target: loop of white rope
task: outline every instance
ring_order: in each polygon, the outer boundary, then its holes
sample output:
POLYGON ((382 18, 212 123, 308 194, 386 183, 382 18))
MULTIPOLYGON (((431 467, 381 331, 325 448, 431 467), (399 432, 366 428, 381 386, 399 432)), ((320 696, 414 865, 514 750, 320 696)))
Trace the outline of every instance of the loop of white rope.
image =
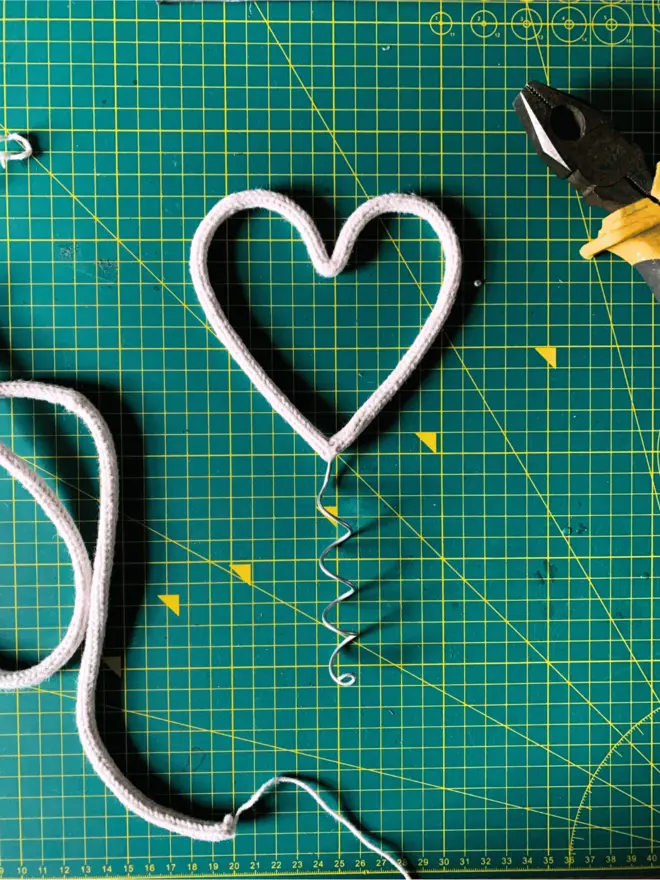
POLYGON ((31 381, 0 382, 0 397, 44 401, 63 408, 78 417, 89 430, 96 448, 99 472, 99 513, 97 538, 93 561, 89 555, 78 527, 54 492, 36 472, 6 446, 0 442, 0 466, 20 482, 52 522, 69 552, 74 574, 75 598, 71 621, 61 642, 48 656, 30 668, 17 671, 0 670, 0 689, 8 690, 38 685, 61 669, 84 641, 77 687, 76 721, 83 750, 98 776, 127 809, 147 822, 160 828, 198 840, 214 842, 227 840, 235 836, 239 818, 270 789, 285 783, 294 785, 306 791, 335 822, 344 826, 366 847, 385 859, 404 877, 410 877, 404 868, 389 854, 371 842, 349 821, 331 808, 312 787, 302 780, 286 776, 275 776, 263 784, 247 802, 218 822, 202 821, 158 804, 139 791, 122 773, 104 745, 97 728, 95 698, 108 612, 110 586, 114 556, 119 497, 119 472, 113 438, 105 421, 97 409, 81 393, 63 387, 31 381))
POLYGON ((0 136, 0 143, 8 144, 14 142, 23 148, 20 152, 15 152, 6 150, 0 152, 0 167, 6 170, 7 162, 12 161, 19 161, 30 157, 33 153, 33 149, 28 139, 17 133, 0 136))

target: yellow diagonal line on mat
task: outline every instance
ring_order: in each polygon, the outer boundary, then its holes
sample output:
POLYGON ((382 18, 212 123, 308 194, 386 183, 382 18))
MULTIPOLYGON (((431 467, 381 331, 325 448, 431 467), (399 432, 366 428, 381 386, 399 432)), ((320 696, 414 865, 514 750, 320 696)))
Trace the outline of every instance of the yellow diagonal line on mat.
MULTIPOLYGON (((452 340, 446 337, 449 347, 455 352, 463 369, 481 398, 484 405, 498 427, 511 451, 518 461, 525 475, 543 504, 561 536, 565 540, 571 555, 575 560, 586 578, 589 585, 606 613, 610 623, 621 639, 656 700, 658 699, 655 690, 612 615, 587 572, 582 562, 573 549, 570 542, 549 507, 545 499, 536 486, 520 455, 513 446, 506 432, 487 402, 483 392, 477 383, 452 340)), ((208 324, 183 300, 136 254, 76 195, 46 166, 38 159, 33 160, 59 185, 134 259, 203 326, 210 332, 208 324)), ((350 163, 342 150, 338 148, 351 169, 350 163)), ((279 41, 277 41, 289 63, 291 63, 279 41)), ((398 516, 409 525, 403 516, 397 512, 398 516)), ((398 251, 410 272, 409 265, 398 251)), ((315 104, 314 110, 323 118, 315 104)), ((426 303, 430 306, 428 299, 424 296, 426 303)), ((3 124, 4 131, 10 131, 3 124)), ((331 135, 331 131, 324 122, 331 135)))
MULTIPOLYGON (((381 664, 386 664, 413 678, 420 683, 446 696, 465 708, 473 711, 485 719, 525 740, 529 744, 556 757, 568 765, 582 772, 590 774, 589 770, 512 726, 491 715, 484 710, 458 697, 449 691, 391 660, 367 645, 357 642, 359 648, 377 658, 381 664)), ((208 557, 186 544, 174 539, 141 521, 130 518, 135 523, 201 561, 222 571, 231 577, 232 573, 229 567, 208 557)), ((321 625, 317 618, 255 582, 252 588, 319 626, 321 625)), ((404 521, 431 550, 434 554, 458 576, 461 581, 478 595, 505 622, 503 617, 481 593, 423 537, 408 523, 404 521)), ((560 671, 511 624, 509 624, 517 635, 538 654, 541 660, 546 663, 561 677, 568 683, 560 671)), ((587 704, 605 719, 622 738, 627 737, 595 707, 575 686, 571 685, 587 704)), ((648 808, 653 809, 650 805, 612 784, 611 787, 648 808)), ((381 502, 399 516, 394 507, 379 494, 375 493, 381 502)), ((646 762, 650 763, 645 754, 631 741, 630 745, 646 762)), ((57 479, 51 472, 41 466, 37 466, 40 471, 57 479)), ((92 500, 99 501, 92 494, 82 491, 81 493, 92 500)), ((58 481, 74 489, 78 488, 64 479, 58 481)), ((364 484, 368 485, 362 476, 353 471, 364 484)))
MULTIPOLYGON (((469 790, 449 787, 377 768, 368 767, 293 747, 290 748, 258 740, 239 734, 192 724, 149 712, 126 708, 115 710, 122 714, 135 716, 175 726, 191 732, 214 735, 256 746, 275 752, 281 752, 311 759, 315 761, 329 763, 339 768, 371 773, 428 788, 477 799, 483 802, 492 803, 504 808, 533 813, 566 822, 568 817, 541 809, 509 802, 477 793, 469 790)), ((650 841, 650 838, 613 828, 580 821, 581 826, 621 834, 627 837, 650 841)), ((76 695, 39 686, 33 690, 67 699, 76 702, 76 695)))
MULTIPOLYGON (((494 716, 477 706, 469 703, 451 692, 419 675, 408 668, 391 660, 367 645, 356 642, 359 648, 377 658, 383 664, 393 667, 426 686, 444 695, 466 709, 473 711, 488 721, 523 739, 527 743, 552 755, 576 770, 591 775, 591 771, 567 757, 494 716)), ((222 571, 231 577, 232 573, 229 567, 200 553, 189 545, 172 538, 147 524, 131 517, 126 518, 201 561, 222 571)), ((492 605, 447 559, 439 554, 432 545, 401 517, 390 503, 372 489, 382 503, 402 519, 445 565, 457 575, 463 583, 471 589, 503 619, 501 614, 492 605)), ((288 602, 254 581, 252 588, 319 626, 320 622, 317 618, 300 608, 294 603, 288 602)), ((625 790, 607 781, 608 786, 641 805, 656 812, 660 811, 625 790)), ((533 648, 543 662, 547 663, 559 676, 563 675, 510 623, 517 635, 529 646, 533 648)), ((627 733, 623 733, 611 722, 604 718, 620 735, 619 742, 623 742, 642 722, 633 725, 627 733)), ((60 479, 40 465, 36 465, 37 469, 75 490, 76 486, 68 481, 60 479)), ((656 767, 631 739, 629 745, 648 763, 658 772, 656 767)), ((600 712, 573 684, 572 686, 595 712, 600 712)), ((96 497, 90 493, 77 489, 80 493, 91 500, 98 501, 96 497)), ((351 468, 358 478, 367 486, 367 481, 351 468)))
MULTIPOLYGON (((210 559, 189 545, 174 539, 145 522, 133 517, 124 514, 122 518, 142 527, 147 531, 182 550, 186 553, 195 557, 201 562, 208 564, 222 571, 230 577, 234 575, 229 565, 210 559)), ((254 583, 252 587, 265 595, 320 626, 321 625, 317 618, 301 609, 296 605, 285 600, 259 585, 254 583)), ((69 481, 59 477, 46 468, 32 461, 35 469, 49 476, 61 484, 69 487, 85 497, 98 503, 98 497, 80 488, 69 481)))
MULTIPOLYGON (((460 579, 467 586, 487 604, 501 620, 539 656, 543 662, 547 663, 559 677, 585 701, 589 707, 619 734, 622 733, 611 720, 574 684, 532 643, 472 584, 455 568, 424 538, 417 531, 412 524, 379 494, 364 478, 351 468, 353 472, 386 506, 422 540, 427 544, 443 563, 447 565, 460 579)), ((546 507, 557 528, 564 538, 563 532, 554 516, 550 511, 543 497, 535 485, 521 458, 511 443, 506 433, 488 404, 483 394, 463 360, 458 351, 449 340, 451 346, 457 354, 463 368, 481 397, 485 406, 495 421, 510 449, 519 462, 525 474, 532 484, 539 497, 546 507)), ((192 548, 174 539, 143 522, 133 520, 154 534, 195 556, 199 559, 218 568, 231 576, 231 570, 222 564, 209 559, 192 548)), ((210 330, 206 324, 150 269, 91 211, 84 204, 80 203, 121 246, 142 265, 148 270, 151 275, 198 319, 200 323, 210 330)), ((318 624, 317 619, 295 605, 284 600, 257 584, 255 588, 270 598, 279 602, 297 613, 318 624)), ((570 547, 570 542, 567 541, 568 546, 602 605, 607 609, 581 562, 570 547)), ((43 168, 74 198, 79 202, 81 201, 42 164, 43 168)), ((632 656, 647 682, 651 686, 638 661, 632 656)), ((631 744, 644 760, 648 762, 648 758, 635 746, 631 744)), ((623 637, 616 624, 610 616, 611 621, 623 639, 623 637)), ((381 660, 390 663, 387 659, 377 654, 381 660)), ((539 743, 535 743, 541 749, 547 748, 539 743)), ((447 692, 447 696, 453 698, 453 695, 447 692)), ((424 680, 426 684, 432 685, 424 680)))
MULTIPOLYGON (((532 22, 532 25, 531 25, 539 55, 545 78, 547 84, 549 81, 549 76, 548 63, 546 63, 546 59, 544 59, 540 43, 539 32, 532 22)), ((524 0, 526 9, 532 9, 529 0, 524 0)), ((547 47, 549 52, 549 41, 548 39, 547 47)), ((548 27, 549 23, 545 22, 546 27, 548 27)))
MULTIPOLYGON (((33 160, 73 199, 117 242, 121 247, 188 311, 204 326, 209 329, 207 323, 203 320, 146 264, 121 240, 119 236, 115 233, 46 166, 39 159, 33 160)), ((488 404, 483 393, 477 384, 458 351, 450 339, 449 343, 452 349, 456 352, 462 367, 479 393, 486 408, 495 421, 498 428, 503 435, 511 451, 515 456, 539 497, 544 504, 550 516, 557 527, 560 534, 566 539, 558 523, 532 479, 520 456, 513 446, 501 424, 488 404)), ((355 174, 347 157, 337 142, 333 132, 327 124, 318 108, 315 104, 311 95, 292 64, 289 57, 271 27, 260 8, 256 5, 258 10, 275 41, 281 50, 291 69, 310 100, 315 111, 319 116, 340 153, 355 176, 356 180, 365 194, 364 188, 355 174)), ((570 542, 566 541, 570 553, 578 563, 588 582, 607 614, 611 624, 628 649, 633 661, 637 666, 656 699, 658 699, 651 683, 644 672, 639 662, 634 655, 631 648, 614 620, 579 558, 572 549, 570 542)), ((502 620, 510 626, 519 637, 523 638, 557 673, 569 685, 569 680, 558 670, 554 667, 549 659, 544 657, 539 650, 532 645, 507 619, 496 610, 494 606, 490 605, 502 620)), ((570 684, 577 692, 607 723, 614 725, 592 704, 590 700, 581 693, 571 682, 570 684)), ((479 595, 479 591, 465 580, 462 575, 452 568, 465 583, 479 595)), ((399 518, 411 528, 413 528, 402 515, 394 511, 399 518)), ((305 614, 294 606, 283 602, 300 613, 305 614)), ((404 261, 409 271, 411 267, 404 261)), ((424 295, 424 298, 429 306, 428 300, 424 295)), ((365 480, 366 485, 372 488, 365 480)), ((183 548, 185 545, 178 544, 183 548)), ((3 126, 7 132, 7 127, 3 126)), ((200 553, 200 558, 204 558, 200 553)), ((311 620, 315 618, 309 616, 311 620)), ((264 592, 269 593, 260 588, 264 592)), ((484 601, 488 602, 484 597, 484 601)))
MULTIPOLYGON (((514 447, 506 431, 487 402, 484 393, 477 383, 458 350, 447 334, 443 334, 450 349, 456 354, 463 369, 481 398, 484 406, 493 419, 509 448, 516 458, 536 494, 544 506, 548 515, 557 529, 558 533, 566 542, 570 555, 577 563, 592 591, 602 607, 612 627, 625 646, 633 662, 638 669, 655 700, 659 699, 654 687, 610 611, 609 607, 601 596, 581 560, 576 553, 544 497, 537 487, 520 455, 514 447)), ((289 55, 277 37, 270 23, 257 2, 255 6, 261 16, 270 34, 282 53, 289 67, 308 99, 313 110, 317 115, 337 150, 344 160, 355 181, 365 196, 369 195, 359 178, 348 157, 341 147, 334 132, 317 106, 309 89, 297 71, 289 55)), ((431 306, 421 286, 401 252, 397 244, 388 232, 389 237, 427 305, 431 306)))
POLYGON ((641 719, 636 722, 609 750, 593 772, 580 800, 576 813, 571 823, 571 833, 569 845, 569 853, 574 851, 574 846, 576 827, 579 821, 581 813, 584 808, 595 781, 606 782, 598 776, 612 756, 623 743, 628 735, 632 736, 636 730, 640 729, 642 725, 653 719, 654 715, 660 710, 660 706, 657 706, 641 719))
MULTIPOLYGON (((525 474, 569 548, 571 554, 577 562, 591 587, 607 614, 612 625, 623 641, 636 664, 655 697, 655 692, 643 669, 610 613, 578 556, 574 552, 571 545, 525 466, 521 457, 511 442, 506 432, 487 402, 485 396, 475 380, 456 347, 448 340, 449 344, 457 356, 461 365, 504 438, 512 453, 518 461, 525 474)), ((607 723, 620 734, 620 731, 590 699, 586 696, 535 646, 488 600, 456 569, 441 556, 429 542, 423 539, 437 556, 456 573, 466 585, 482 598, 504 623, 508 626, 551 667, 562 680, 568 685, 607 723)), ((179 297, 129 248, 74 194, 42 163, 36 160, 43 169, 103 227, 126 251, 130 255, 135 259, 204 326, 210 331, 208 325, 179 297)), ((380 496, 367 481, 351 468, 354 474, 360 478, 396 515, 403 522, 415 533, 421 536, 408 520, 380 496)), ((182 548, 186 550, 186 546, 159 532, 143 522, 144 527, 182 548)), ((317 620, 284 600, 278 599, 283 604, 312 620, 317 620)), ((415 278, 409 266, 399 251, 400 255, 421 292, 421 287, 415 278)), ((202 554, 197 554, 192 548, 188 548, 191 553, 208 562, 202 554)), ((272 598, 277 598, 262 587, 257 588, 272 598)), ((229 574, 230 570, 217 563, 212 563, 229 574)))
MULTIPOLYGON (((410 523, 361 475, 350 465, 350 464, 343 462, 353 475, 372 491, 381 502, 397 516, 434 555, 460 579, 462 583, 474 592, 493 612, 504 623, 533 651, 557 674, 566 685, 584 701, 607 724, 615 731, 621 735, 621 731, 614 722, 610 719, 559 669, 543 654, 541 650, 522 633, 496 606, 436 549, 432 543, 427 539, 410 523)), ((640 750, 640 755, 649 763, 648 759, 640 750)))
MULTIPOLYGON (((78 205, 110 236, 112 240, 124 250, 146 272, 200 323, 205 327, 210 330, 206 321, 202 318, 146 263, 124 241, 77 195, 46 165, 37 157, 33 155, 29 161, 38 166, 78 205)), ((0 126, 6 133, 10 133, 10 129, 1 121, 0 126)))
MULTIPOLYGON (((655 482, 653 460, 647 449, 637 411, 632 390, 613 319, 611 307, 606 295, 605 287, 598 262, 593 263, 598 280, 610 328, 612 338, 618 357, 629 399, 634 422, 647 465, 651 483, 651 491, 656 504, 660 508, 657 488, 655 482)), ((632 745, 632 737, 635 731, 640 729, 645 722, 653 719, 660 706, 653 707, 651 702, 651 711, 631 727, 617 742, 598 765, 591 776, 590 780, 583 793, 573 821, 569 843, 569 852, 574 852, 576 828, 580 815, 595 781, 607 762, 620 744, 626 740, 632 745)), ((589 237, 589 230, 583 205, 580 196, 576 193, 579 208, 587 237, 589 237)), ((549 58, 547 65, 542 55, 540 44, 537 39, 538 49, 547 82, 549 74, 549 58)), ((656 765, 650 761, 651 768, 656 769, 656 765)), ((652 687, 652 694, 656 694, 652 687)), ((653 502, 650 507, 653 511, 653 502)))
MULTIPOLYGON (((659 700, 656 691, 647 676, 594 584, 549 507, 533 481, 519 454, 513 446, 505 430, 486 401, 485 395, 476 382, 460 354, 449 337, 446 337, 449 345, 458 357, 462 368, 467 374, 508 445, 543 504, 561 536, 565 539, 571 555, 579 565, 591 588, 606 613, 610 623, 623 642, 656 700, 659 700)), ((203 327, 210 331, 208 324, 180 297, 114 232, 74 193, 60 179, 52 170, 34 156, 31 160, 38 165, 120 246, 159 284, 179 302, 203 327)), ((314 110, 318 115, 336 147, 352 172, 363 193, 367 194, 348 158, 340 146, 309 91, 293 65, 288 55, 259 6, 255 4, 265 24, 311 103, 314 110)), ((399 254, 410 273, 410 267, 399 251, 399 254)), ((9 129, 2 122, 2 128, 9 134, 9 129)), ((430 306, 428 298, 423 294, 426 303, 430 306)), ((407 521, 397 513, 405 523, 407 521)), ((419 283, 414 279, 422 292, 419 283)))
MULTIPOLYGON (((614 346, 616 350, 629 399, 634 422, 642 447, 651 481, 651 489, 658 508, 660 509, 660 499, 654 477, 653 459, 645 443, 642 429, 634 399, 632 388, 613 319, 611 305, 607 298, 605 287, 597 260, 590 261, 594 268, 602 295, 614 346)), ((576 193, 577 200, 587 236, 589 236, 589 229, 581 197, 576 193)))
MULTIPOLYGON (((568 766, 581 772, 585 772, 592 778, 592 772, 581 765, 575 763, 569 758, 554 750, 547 745, 537 742, 523 732, 500 720, 475 705, 470 704, 446 690, 441 686, 433 683, 400 664, 390 660, 368 646, 356 642, 362 650, 375 656, 381 660, 414 678, 423 685, 435 690, 453 700, 460 705, 477 713, 487 720, 520 737, 530 745, 538 747, 547 753, 559 759, 568 766)), ((652 811, 660 813, 660 808, 653 807, 631 793, 608 781, 601 780, 604 784, 652 811)), ((625 742, 646 719, 642 719, 621 735, 619 743, 625 742)), ((630 738, 629 744, 647 763, 651 763, 630 738)), ((656 765, 652 765, 654 770, 656 765)))
MULTIPOLYGON (((469 703, 445 689, 386 657, 367 645, 357 642, 359 648, 377 658, 382 663, 397 669, 424 685, 446 696, 465 708, 473 711, 485 719, 525 740, 529 744, 556 757, 568 765, 582 772, 590 774, 589 770, 505 722, 491 715, 477 706, 469 703)), ((174 539, 143 522, 130 518, 132 521, 204 563, 213 566, 231 577, 232 573, 229 567, 204 555, 190 546, 174 539)), ((255 582, 252 588, 319 626, 321 625, 317 618, 300 608, 294 603, 288 602, 269 590, 255 582)), ((457 575, 463 583, 476 593, 505 622, 503 617, 479 591, 424 538, 416 532, 414 533, 433 551, 435 555, 457 575)), ((516 627, 509 623, 517 635, 568 684, 568 680, 562 674, 538 649, 534 647, 516 627)), ((604 716, 581 692, 576 686, 571 684, 573 688, 591 708, 603 717, 623 739, 627 736, 604 716)), ((611 784, 612 788, 650 809, 654 808, 617 786, 611 784)), ((645 754, 631 740, 630 745, 647 763, 651 763, 645 754)), ((376 492, 380 501, 396 514, 392 505, 376 492)), ((49 475, 54 476, 45 468, 38 466, 39 470, 49 475)), ((94 496, 86 492, 80 492, 90 499, 97 500, 94 496)), ((59 481, 75 489, 69 481, 59 481)), ((362 482, 368 485, 364 479, 356 474, 362 482)))
MULTIPOLYGON (((474 592, 496 615, 506 625, 545 663, 549 666, 566 685, 571 689, 620 736, 623 732, 572 682, 512 623, 500 612, 495 605, 456 568, 444 557, 440 554, 429 540, 425 538, 363 477, 348 464, 347 468, 390 510, 432 551, 434 555, 456 575, 464 585, 474 592)), ((374 650, 357 642, 360 648, 366 650, 383 662, 400 670, 426 685, 444 694, 485 717, 491 718, 485 712, 457 698, 450 692, 443 689, 390 660, 374 650)), ((148 530, 203 562, 219 569, 231 577, 232 573, 230 568, 208 557, 184 543, 176 540, 144 523, 134 520, 148 530)), ((294 603, 286 601, 261 585, 254 583, 252 588, 281 604, 319 626, 321 625, 317 618, 300 608, 294 603)), ((543 750, 549 751, 549 747, 522 734, 518 734, 543 750)), ((645 754, 631 742, 631 747, 635 749, 646 762, 650 763, 645 754)), ((585 769, 566 758, 561 758, 581 770, 585 769)), ((494 723, 509 729, 508 725, 493 718, 494 723)), ((46 468, 38 467, 42 472, 53 476, 46 468)), ((94 498, 89 493, 83 492, 87 497, 94 498)))
POLYGON ((556 528, 559 536, 564 540, 570 555, 578 565, 588 584, 606 614, 610 624, 625 646, 633 663, 635 664, 649 688, 653 697, 658 700, 654 686, 646 674, 640 662, 635 655, 631 645, 625 637, 613 616, 607 604, 601 596, 581 559, 575 552, 569 538, 565 533, 545 498, 538 488, 521 456, 514 447, 499 420, 487 401, 485 395, 465 365, 460 352, 455 348, 457 357, 466 370, 467 375, 481 399, 485 408, 499 429, 507 445, 519 464, 523 472, 556 528))

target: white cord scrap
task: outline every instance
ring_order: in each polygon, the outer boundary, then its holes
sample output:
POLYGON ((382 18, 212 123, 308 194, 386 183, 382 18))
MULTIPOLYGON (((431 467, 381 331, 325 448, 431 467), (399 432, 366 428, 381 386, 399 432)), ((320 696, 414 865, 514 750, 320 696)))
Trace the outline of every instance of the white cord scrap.
POLYGON ((4 136, 0 136, 0 143, 7 144, 13 142, 22 147, 22 152, 4 151, 0 152, 0 166, 4 170, 7 166, 7 162, 14 161, 23 160, 33 155, 33 148, 29 141, 23 136, 17 133, 12 133, 4 136))
POLYGON ((331 678, 337 685, 350 686, 357 680, 351 673, 335 674, 334 663, 340 652, 358 637, 357 633, 342 629, 329 621, 328 614, 343 601, 355 594, 355 585, 327 568, 325 557, 355 534, 349 524, 332 515, 322 504, 322 497, 330 479, 331 467, 338 454, 351 446, 413 373, 444 326, 455 300, 461 277, 462 259, 459 241, 450 220, 432 203, 415 195, 398 193, 379 196, 365 202, 356 209, 345 222, 330 256, 312 218, 292 200, 280 194, 264 190, 249 190, 228 195, 214 205, 199 225, 191 244, 190 267, 191 279, 209 323, 234 360, 270 404, 328 465, 323 485, 317 498, 317 508, 327 520, 346 529, 346 533, 324 549, 319 556, 319 567, 327 577, 347 588, 326 607, 321 617, 324 626, 342 639, 330 656, 328 667, 331 678), (315 271, 325 278, 337 277, 346 266, 359 236, 366 225, 383 214, 412 215, 426 221, 436 234, 443 250, 445 260, 444 275, 434 304, 413 342, 390 374, 359 408, 340 431, 329 439, 300 412, 255 359, 229 321, 218 301, 210 281, 208 270, 209 247, 218 229, 236 213, 261 207, 279 214, 299 232, 315 271))
POLYGON ((234 838, 240 816, 255 805, 266 792, 282 784, 291 784, 305 790, 332 819, 346 828, 367 848, 387 860, 405 879, 410 876, 392 856, 371 842, 350 822, 329 806, 311 786, 302 780, 287 776, 275 776, 262 785, 234 814, 228 812, 220 822, 202 821, 158 804, 139 791, 122 773, 104 745, 97 728, 95 698, 108 612, 110 585, 113 565, 119 497, 119 474, 113 438, 105 421, 97 409, 80 393, 63 387, 30 381, 0 382, 0 397, 44 401, 63 408, 78 417, 88 429, 96 447, 99 471, 99 514, 97 540, 93 561, 89 555, 79 528, 53 490, 28 464, 0 441, 0 465, 22 485, 49 518, 69 551, 74 575, 75 598, 71 621, 61 642, 48 656, 30 668, 14 671, 0 670, 0 690, 13 690, 39 685, 64 667, 84 640, 77 688, 76 721, 83 750, 96 773, 125 808, 152 825, 197 840, 217 842, 234 838))

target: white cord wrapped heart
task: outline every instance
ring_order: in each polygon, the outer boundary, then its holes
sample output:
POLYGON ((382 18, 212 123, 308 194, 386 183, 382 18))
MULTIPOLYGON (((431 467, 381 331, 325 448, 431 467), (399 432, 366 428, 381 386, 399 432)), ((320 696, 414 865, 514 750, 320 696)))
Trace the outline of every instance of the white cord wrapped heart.
POLYGON ((449 219, 431 202, 412 194, 392 194, 375 197, 360 205, 346 221, 339 234, 332 256, 328 256, 321 236, 312 218, 288 197, 267 190, 250 190, 229 195, 216 203, 199 225, 192 242, 190 257, 190 274, 196 292, 210 325, 236 362, 271 405, 322 459, 331 463, 337 455, 350 447, 409 378, 441 331, 452 308, 460 282, 462 262, 459 240, 449 219), (316 272, 326 278, 337 277, 345 268, 360 234, 368 223, 384 214, 413 215, 429 223, 439 240, 445 256, 444 276, 434 305, 413 343, 387 378, 360 407, 344 427, 331 438, 327 437, 307 419, 278 387, 255 359, 222 310, 210 282, 207 263, 209 247, 217 230, 236 213, 255 208, 264 208, 279 214, 298 230, 316 272))
POLYGON ((350 447, 404 384, 421 361, 442 329, 454 303, 461 278, 462 260, 460 245, 451 222, 435 205, 420 197, 408 194, 388 194, 371 199, 358 207, 343 225, 331 256, 327 252, 320 234, 313 220, 301 207, 285 196, 267 190, 250 190, 229 195, 218 202, 201 222, 192 241, 190 259, 190 273, 197 295, 211 326, 232 357, 271 405, 327 464, 325 478, 317 499, 317 509, 332 523, 345 529, 344 533, 324 549, 318 560, 323 573, 347 589, 326 606, 321 618, 324 626, 341 639, 328 660, 329 673, 334 682, 342 686, 351 686, 356 680, 352 673, 336 674, 333 664, 341 651, 355 640, 358 634, 335 625, 328 618, 330 611, 355 593, 355 584, 327 568, 325 558, 329 552, 342 544, 353 535, 352 526, 327 510, 321 501, 330 477, 332 464, 338 454, 350 447), (229 321, 219 303, 211 284, 208 269, 208 249, 217 230, 236 213, 255 208, 264 208, 279 214, 298 230, 316 272, 327 278, 335 277, 345 268, 360 234, 367 224, 383 214, 412 215, 426 221, 436 234, 444 252, 445 262, 444 276, 434 305, 412 344, 386 379, 359 408, 340 431, 328 438, 304 416, 258 363, 229 321))

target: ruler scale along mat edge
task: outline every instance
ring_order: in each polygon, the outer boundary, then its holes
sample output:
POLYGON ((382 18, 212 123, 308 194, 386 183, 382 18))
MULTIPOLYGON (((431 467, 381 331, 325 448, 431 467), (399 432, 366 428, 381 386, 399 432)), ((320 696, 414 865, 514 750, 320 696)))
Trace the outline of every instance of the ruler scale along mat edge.
MULTIPOLYGON (((225 812, 276 771, 319 780, 366 829, 403 853, 420 876, 470 872, 657 871, 655 520, 657 516, 656 307, 644 283, 608 258, 589 266, 578 252, 600 223, 537 162, 510 103, 528 78, 546 80, 609 111, 654 162, 655 52, 660 16, 658 3, 542 2, 156 4, 36 1, 5 4, 1 28, 3 125, 38 137, 40 156, 4 176, 2 339, 5 377, 33 377, 77 385, 102 409, 117 439, 123 476, 120 553, 98 713, 104 739, 133 780, 163 803, 209 815, 225 812), (338 693, 325 674, 331 636, 317 624, 330 587, 316 572, 317 551, 332 537, 313 509, 319 466, 250 388, 206 328, 186 274, 187 249, 196 225, 215 198, 257 185, 294 195, 313 215, 327 241, 364 197, 401 189, 436 199, 456 224, 468 259, 461 303, 442 349, 345 465, 335 504, 360 529, 356 546, 338 563, 361 587, 341 621, 363 633, 347 662, 359 671, 359 688, 338 693)), ((232 844, 202 845, 154 831, 123 813, 82 760, 72 715, 76 666, 32 693, 0 694, 0 870, 4 876, 354 875, 385 870, 296 793, 281 791, 232 844)), ((317 281, 285 224, 258 214, 216 243, 216 286, 257 353, 329 433, 377 385, 415 334, 442 271, 432 236, 408 219, 368 231, 352 271, 333 282, 317 281)), ((6 666, 30 661, 54 645, 72 607, 66 554, 33 504, 3 476, 0 491, 5 528, 0 539, 0 648, 6 666)), ((46 408, 2 404, 2 436, 52 480, 93 542, 96 489, 88 437, 46 408)))

